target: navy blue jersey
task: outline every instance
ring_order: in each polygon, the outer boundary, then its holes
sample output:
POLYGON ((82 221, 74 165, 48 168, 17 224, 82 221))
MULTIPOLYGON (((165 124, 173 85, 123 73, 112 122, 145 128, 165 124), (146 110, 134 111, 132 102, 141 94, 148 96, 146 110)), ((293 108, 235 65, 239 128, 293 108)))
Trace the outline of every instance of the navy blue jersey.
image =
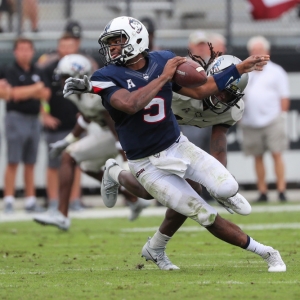
POLYGON ((180 130, 177 122, 171 109, 172 97, 172 85, 169 81, 163 87, 146 107, 133 115, 130 115, 114 108, 110 104, 110 99, 113 93, 120 89, 124 88, 131 92, 143 87, 153 80, 157 78, 162 74, 164 67, 168 60, 176 55, 170 51, 156 51, 149 53, 146 66, 140 70, 132 70, 123 66, 109 65, 96 71, 91 78, 94 93, 98 93, 102 97, 104 106, 108 111, 115 122, 115 126, 123 149, 126 153, 127 159, 137 159, 146 157, 157 153, 166 149, 176 141, 180 134, 180 130))

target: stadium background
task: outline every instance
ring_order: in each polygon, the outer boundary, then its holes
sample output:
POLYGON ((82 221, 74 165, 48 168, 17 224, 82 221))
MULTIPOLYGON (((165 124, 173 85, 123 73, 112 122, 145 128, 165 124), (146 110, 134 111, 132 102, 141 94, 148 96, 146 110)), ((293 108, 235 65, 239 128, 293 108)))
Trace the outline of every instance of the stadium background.
MULTIPOLYGON (((68 19, 79 21, 83 29, 81 48, 100 62, 97 40, 100 33, 109 20, 120 15, 130 15, 139 19, 146 17, 152 18, 155 23, 155 45, 162 49, 170 49, 179 55, 185 56, 189 33, 195 30, 202 29, 208 32, 219 32, 227 37, 227 52, 243 59, 247 57, 246 42, 253 35, 261 34, 268 38, 272 44, 271 59, 282 66, 288 72, 291 90, 291 108, 288 114, 286 127, 290 140, 290 150, 284 154, 288 187, 300 187, 300 172, 298 166, 300 159, 300 18, 300 6, 296 6, 283 14, 279 18, 267 20, 254 20, 251 13, 250 0, 212 0, 208 1, 190 0, 158 0, 152 1, 138 0, 127 0, 121 1, 109 0, 39 0, 39 32, 31 34, 29 21, 27 19, 21 31, 21 6, 22 0, 16 0, 16 12, 11 16, 3 12, 0 26, 5 30, 0 35, 0 64, 9 63, 13 60, 12 51, 12 44, 15 38, 21 34, 33 39, 36 47, 36 58, 44 53, 55 50, 57 41, 68 19)), ((245 189, 255 188, 255 176, 251 158, 246 158, 240 151, 239 142, 240 134, 234 127, 228 135, 229 148, 228 163, 229 169, 245 189)), ((39 192, 43 191, 45 185, 46 151, 45 142, 42 138, 36 173, 36 185, 39 192)), ((3 117, 5 113, 3 100, 0 104, 1 147, 0 164, 0 191, 3 186, 3 175, 6 162, 5 143, 3 137, 3 117)), ((98 183, 86 176, 82 177, 82 185, 86 192, 92 192, 98 187, 98 183)), ((267 155, 267 179, 271 186, 275 183, 271 158, 267 155)), ((22 167, 18 169, 17 188, 22 190, 22 167)))

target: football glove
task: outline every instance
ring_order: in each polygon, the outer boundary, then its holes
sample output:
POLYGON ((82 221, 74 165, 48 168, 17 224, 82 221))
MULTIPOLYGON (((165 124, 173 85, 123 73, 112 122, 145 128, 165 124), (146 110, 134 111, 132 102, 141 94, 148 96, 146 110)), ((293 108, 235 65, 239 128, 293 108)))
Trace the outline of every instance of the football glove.
POLYGON ((51 159, 58 157, 64 150, 66 148, 71 144, 77 141, 78 139, 78 138, 74 136, 72 132, 68 134, 64 139, 57 141, 54 143, 49 144, 50 149, 49 151, 49 155, 51 159))
POLYGON ((72 94, 78 94, 87 93, 92 91, 92 85, 87 76, 85 74, 83 79, 81 79, 70 77, 65 81, 65 83, 63 91, 64 98, 66 98, 72 94))

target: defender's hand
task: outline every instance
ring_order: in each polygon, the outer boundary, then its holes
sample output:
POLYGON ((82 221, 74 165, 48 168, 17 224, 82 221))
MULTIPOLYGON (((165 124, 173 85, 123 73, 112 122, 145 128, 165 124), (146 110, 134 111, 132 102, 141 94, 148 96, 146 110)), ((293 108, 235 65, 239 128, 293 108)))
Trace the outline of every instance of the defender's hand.
POLYGON ((65 82, 63 93, 65 99, 66 98, 72 94, 78 94, 87 93, 92 91, 92 85, 87 76, 85 74, 83 79, 80 79, 69 77, 65 82))
POLYGON ((264 66, 265 66, 270 59, 270 56, 268 55, 252 55, 240 63, 236 65, 238 71, 242 76, 242 74, 251 72, 255 70, 256 71, 262 71, 264 66))
POLYGON ((63 139, 64 140, 60 140, 54 143, 49 144, 50 148, 49 153, 49 155, 52 159, 58 157, 70 144, 67 140, 63 139))

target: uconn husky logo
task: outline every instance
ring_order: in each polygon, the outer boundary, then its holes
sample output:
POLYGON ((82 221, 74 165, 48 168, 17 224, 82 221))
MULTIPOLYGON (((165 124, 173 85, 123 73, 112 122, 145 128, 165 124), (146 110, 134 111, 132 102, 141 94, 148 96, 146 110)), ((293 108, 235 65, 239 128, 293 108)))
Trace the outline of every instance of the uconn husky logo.
POLYGON ((107 32, 110 28, 112 21, 111 21, 105 26, 104 31, 107 32))
POLYGON ((212 67, 210 71, 211 74, 213 74, 219 71, 220 70, 219 68, 221 64, 222 60, 224 60, 224 58, 222 57, 218 58, 217 60, 212 67))
POLYGON ((137 20, 133 18, 130 18, 129 21, 129 25, 139 34, 142 30, 142 24, 137 20))
POLYGON ((74 73, 79 73, 83 70, 83 66, 75 62, 73 62, 71 67, 72 71, 76 72, 74 73))

